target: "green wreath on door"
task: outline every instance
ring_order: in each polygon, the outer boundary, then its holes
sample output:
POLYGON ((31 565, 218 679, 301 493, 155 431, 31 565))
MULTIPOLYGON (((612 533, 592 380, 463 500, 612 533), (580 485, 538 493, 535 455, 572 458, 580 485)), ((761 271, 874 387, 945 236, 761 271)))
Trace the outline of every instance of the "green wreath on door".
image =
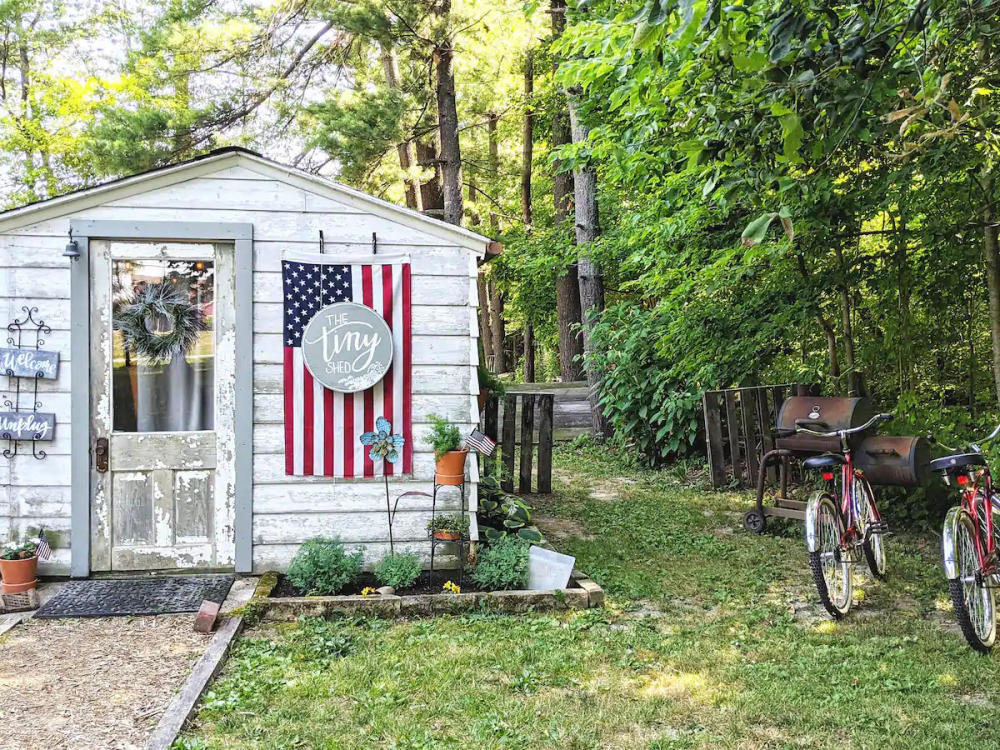
POLYGON ((169 282, 149 283, 136 290, 133 298, 121 304, 113 320, 113 328, 122 332, 124 348, 152 364, 168 364, 177 354, 184 355, 197 343, 200 333, 208 328, 201 308, 189 300, 186 295, 169 282))

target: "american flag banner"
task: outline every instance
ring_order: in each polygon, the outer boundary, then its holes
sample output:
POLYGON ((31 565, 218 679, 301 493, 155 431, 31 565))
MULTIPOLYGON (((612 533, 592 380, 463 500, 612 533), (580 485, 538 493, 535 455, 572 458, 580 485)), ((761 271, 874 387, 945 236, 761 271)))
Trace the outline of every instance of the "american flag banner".
POLYGON ((408 475, 413 469, 411 400, 411 320, 410 265, 408 256, 367 255, 363 258, 311 253, 286 253, 282 259, 284 364, 284 438, 287 475, 354 478, 392 475, 396 470, 408 475), (392 338, 392 359, 385 377, 366 390, 348 394, 328 389, 315 379, 304 361, 302 346, 304 329, 322 308, 341 302, 353 302, 374 310, 388 325, 392 338), (386 417, 405 440, 401 466, 378 459, 373 461, 359 439, 362 433, 373 431, 378 417, 386 417))
POLYGON ((46 561, 51 558, 51 549, 46 537, 43 529, 40 529, 38 537, 38 543, 35 552, 36 556, 41 560, 46 561))

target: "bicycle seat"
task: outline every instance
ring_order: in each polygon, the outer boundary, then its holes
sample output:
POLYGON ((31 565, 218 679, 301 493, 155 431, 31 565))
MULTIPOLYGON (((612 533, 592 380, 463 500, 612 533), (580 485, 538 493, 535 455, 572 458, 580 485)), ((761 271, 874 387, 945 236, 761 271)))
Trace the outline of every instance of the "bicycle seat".
POLYGON ((987 462, 984 456, 979 453, 964 453, 945 456, 930 461, 929 466, 930 470, 935 471, 948 471, 970 466, 986 466, 987 462))
POLYGON ((809 469, 817 469, 826 468, 834 466, 846 464, 847 460, 844 456, 837 454, 823 454, 825 455, 816 456, 805 459, 801 462, 803 467, 809 469))

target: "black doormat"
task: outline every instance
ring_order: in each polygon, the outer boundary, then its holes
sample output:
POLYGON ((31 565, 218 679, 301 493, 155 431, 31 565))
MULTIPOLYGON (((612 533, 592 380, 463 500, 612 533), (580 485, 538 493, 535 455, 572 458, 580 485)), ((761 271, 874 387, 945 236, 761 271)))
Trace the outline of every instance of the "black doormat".
POLYGON ((36 612, 35 617, 46 618, 120 616, 197 612, 205 599, 219 603, 223 602, 235 578, 229 575, 211 576, 164 577, 137 579, 99 579, 67 582, 58 593, 36 612))

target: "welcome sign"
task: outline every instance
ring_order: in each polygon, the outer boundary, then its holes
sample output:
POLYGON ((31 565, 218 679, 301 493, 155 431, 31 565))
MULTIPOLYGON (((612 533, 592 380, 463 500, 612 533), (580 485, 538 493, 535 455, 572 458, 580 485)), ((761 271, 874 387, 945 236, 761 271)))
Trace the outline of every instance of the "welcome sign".
POLYGON ((54 379, 58 377, 59 352, 33 349, 0 348, 0 373, 16 377, 39 377, 45 379, 54 379))
POLYGON ((320 309, 303 330, 301 343, 303 362, 314 378, 327 388, 342 393, 353 393, 366 390, 382 380, 390 368, 393 358, 393 343, 391 330, 381 315, 371 308, 354 302, 338 302, 320 309))

